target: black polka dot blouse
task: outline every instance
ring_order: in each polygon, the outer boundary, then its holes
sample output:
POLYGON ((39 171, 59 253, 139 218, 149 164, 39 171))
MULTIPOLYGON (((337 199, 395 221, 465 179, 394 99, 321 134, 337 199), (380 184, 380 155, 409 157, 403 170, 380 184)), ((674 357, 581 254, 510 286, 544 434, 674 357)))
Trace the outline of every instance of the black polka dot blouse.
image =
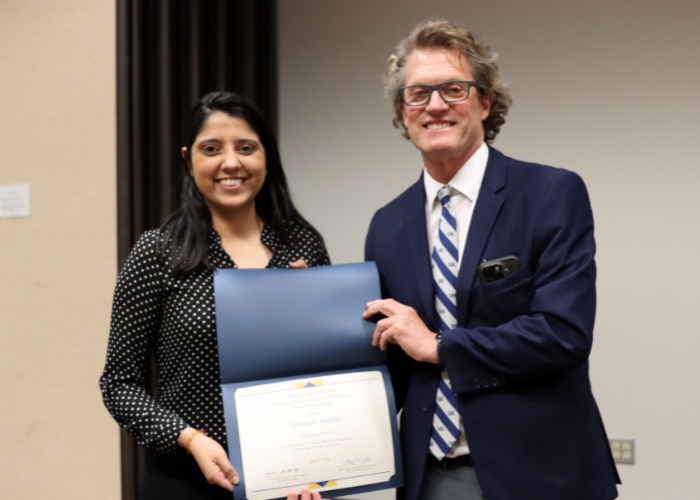
MULTIPOLYGON (((156 241, 164 236, 158 229, 144 233, 134 247, 118 277, 113 303, 111 327, 105 368, 100 381, 104 403, 115 420, 140 444, 151 450, 173 453, 178 449, 177 440, 182 430, 189 426, 207 430, 208 435, 227 447, 220 384, 213 287, 213 272, 208 270, 195 271, 177 278, 173 277, 169 260, 159 258, 155 251, 156 241), (145 390, 150 350, 155 353, 157 369, 157 394, 152 397, 145 390)), ((306 228, 297 224, 292 227, 286 244, 265 225, 261 238, 273 254, 267 268, 286 268, 296 259, 304 259, 310 267, 330 264, 329 256, 322 241, 306 228)), ((212 230, 209 242, 209 259, 214 268, 236 268, 235 264, 222 247, 219 234, 212 230)))

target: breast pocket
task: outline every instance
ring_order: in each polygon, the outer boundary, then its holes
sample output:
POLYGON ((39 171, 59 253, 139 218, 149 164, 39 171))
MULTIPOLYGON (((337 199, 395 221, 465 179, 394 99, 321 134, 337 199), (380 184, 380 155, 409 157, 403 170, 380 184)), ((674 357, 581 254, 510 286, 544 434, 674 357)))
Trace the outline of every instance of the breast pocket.
POLYGON ((469 319, 469 324, 473 326, 496 326, 506 322, 515 317, 529 314, 531 301, 534 295, 533 277, 524 267, 506 277, 489 283, 477 283, 470 296, 469 319))

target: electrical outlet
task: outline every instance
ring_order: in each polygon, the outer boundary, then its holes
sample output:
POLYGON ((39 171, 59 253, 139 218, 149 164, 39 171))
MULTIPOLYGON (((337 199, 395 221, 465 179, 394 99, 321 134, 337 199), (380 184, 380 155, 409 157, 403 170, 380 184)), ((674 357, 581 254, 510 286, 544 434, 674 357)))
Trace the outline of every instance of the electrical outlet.
POLYGON ((609 438, 610 447, 615 462, 619 464, 635 464, 635 446, 633 438, 623 438, 617 437, 615 438, 609 438))

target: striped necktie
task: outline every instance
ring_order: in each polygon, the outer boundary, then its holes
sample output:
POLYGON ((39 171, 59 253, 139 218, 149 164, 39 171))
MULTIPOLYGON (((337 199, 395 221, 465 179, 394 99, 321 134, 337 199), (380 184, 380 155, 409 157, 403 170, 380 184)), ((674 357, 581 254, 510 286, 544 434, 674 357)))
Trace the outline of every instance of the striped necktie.
MULTIPOLYGON (((432 254, 432 261, 433 276, 435 283, 435 306, 438 314, 440 332, 455 328, 457 324, 456 287, 458 268, 458 243, 456 222, 450 203, 450 186, 443 186, 437 194, 442 206, 441 216, 432 254)), ((443 370, 438 386, 430 445, 430 452, 440 460, 447 454, 460 435, 460 420, 457 399, 451 388, 447 372, 443 370)))

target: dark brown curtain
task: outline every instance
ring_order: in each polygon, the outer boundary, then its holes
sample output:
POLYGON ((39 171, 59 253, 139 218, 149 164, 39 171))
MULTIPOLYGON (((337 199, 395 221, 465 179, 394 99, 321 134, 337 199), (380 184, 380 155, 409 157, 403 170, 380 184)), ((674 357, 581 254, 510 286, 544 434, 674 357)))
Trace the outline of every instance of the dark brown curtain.
MULTIPOLYGON (((184 143, 184 129, 189 111, 204 93, 216 90, 227 90, 243 94, 252 99, 266 116, 273 129, 277 126, 276 0, 117 0, 117 143, 118 259, 120 268, 137 239, 144 230, 157 227, 176 205, 176 185, 181 167, 179 149, 184 143)), ((142 474, 143 452, 126 434, 121 434, 122 500, 135 500, 142 474)))

